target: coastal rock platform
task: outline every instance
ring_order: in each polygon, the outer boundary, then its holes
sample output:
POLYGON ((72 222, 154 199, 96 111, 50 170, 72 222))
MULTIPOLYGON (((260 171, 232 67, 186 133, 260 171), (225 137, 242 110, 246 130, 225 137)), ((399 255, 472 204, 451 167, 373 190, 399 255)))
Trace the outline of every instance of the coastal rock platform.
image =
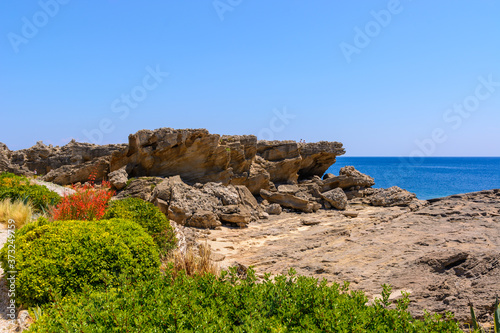
POLYGON ((470 320, 468 301, 472 301, 480 321, 490 321, 495 294, 500 292, 500 190, 490 190, 435 199, 413 211, 408 207, 378 207, 350 201, 348 211, 322 210, 306 214, 287 212, 248 224, 248 228, 240 229, 225 227, 200 234, 199 242, 209 242, 222 269, 236 264, 254 267, 258 275, 268 272, 274 274, 284 274, 292 267, 301 275, 311 276, 333 282, 349 281, 351 288, 365 291, 371 299, 381 292, 383 283, 392 285, 393 291, 392 297, 398 298, 403 290, 411 293, 409 310, 415 315, 422 316, 424 309, 434 312, 452 311, 461 322, 470 320))

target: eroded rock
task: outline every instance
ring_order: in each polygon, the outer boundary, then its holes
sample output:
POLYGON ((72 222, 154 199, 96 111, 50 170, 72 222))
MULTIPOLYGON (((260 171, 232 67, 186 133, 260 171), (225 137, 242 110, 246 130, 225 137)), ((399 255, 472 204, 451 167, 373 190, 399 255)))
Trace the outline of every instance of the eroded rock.
POLYGON ((387 189, 376 189, 375 193, 369 196, 369 201, 371 205, 378 206, 389 207, 394 206, 407 205, 411 203, 416 197, 416 195, 406 190, 404 190, 396 186, 394 186, 387 189))
POLYGON ((347 206, 348 200, 346 195, 342 189, 340 188, 335 188, 335 189, 325 192, 321 194, 321 197, 325 200, 332 206, 337 209, 341 210, 345 210, 347 206))
POLYGON ((302 211, 308 213, 316 211, 322 206, 318 203, 309 201, 290 194, 277 192, 273 192, 262 190, 260 192, 261 197, 269 202, 276 203, 284 207, 302 211))
POLYGON ((111 185, 118 190, 121 190, 126 187, 128 179, 128 175, 125 169, 125 167, 122 168, 112 172, 108 175, 111 185))

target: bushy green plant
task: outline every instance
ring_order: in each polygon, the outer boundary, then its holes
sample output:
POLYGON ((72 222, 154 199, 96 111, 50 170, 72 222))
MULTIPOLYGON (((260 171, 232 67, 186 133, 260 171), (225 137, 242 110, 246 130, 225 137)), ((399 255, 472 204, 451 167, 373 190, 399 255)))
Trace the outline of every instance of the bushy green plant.
POLYGON ((169 273, 138 285, 123 279, 118 287, 98 291, 87 289, 83 294, 62 300, 44 309, 42 317, 31 327, 30 332, 139 332, 349 332, 461 332, 456 322, 448 318, 427 315, 423 320, 413 319, 406 309, 407 298, 400 302, 395 309, 387 309, 387 298, 374 305, 366 305, 367 297, 361 292, 349 291, 346 285, 319 283, 314 278, 296 277, 292 274, 271 279, 267 275, 262 283, 257 283, 253 270, 248 270, 246 279, 240 279, 234 269, 218 278, 210 274, 188 277, 184 275, 173 278, 169 273))
POLYGON ((19 200, 26 202, 30 201, 36 211, 46 211, 49 207, 58 203, 61 199, 59 195, 51 191, 44 186, 40 185, 31 185, 28 179, 23 176, 19 176, 9 173, 2 173, 0 176, 0 200, 7 199, 11 199, 12 201, 19 200))
POLYGON ((16 186, 29 184, 29 180, 27 177, 13 174, 13 173, 6 172, 2 172, 1 174, 0 172, 0 186, 7 187, 14 187, 16 186))
POLYGON ((41 219, 24 227, 15 235, 15 262, 9 261, 8 242, 0 252, 0 258, 4 271, 17 271, 16 278, 16 301, 28 306, 45 303, 51 300, 51 295, 55 294, 66 295, 78 292, 85 286, 98 287, 113 284, 120 274, 125 274, 135 279, 149 277, 159 272, 159 256, 155 245, 151 237, 140 227, 135 222, 119 219, 103 220, 90 223, 83 221, 58 221, 50 222, 45 219, 41 219))
POLYGON ((107 219, 112 218, 119 218, 132 220, 136 222, 145 229, 148 234, 151 235, 158 246, 160 254, 165 255, 169 253, 176 245, 176 239, 174 231, 165 215, 154 205, 139 198, 126 198, 126 199, 111 201, 103 218, 107 219))

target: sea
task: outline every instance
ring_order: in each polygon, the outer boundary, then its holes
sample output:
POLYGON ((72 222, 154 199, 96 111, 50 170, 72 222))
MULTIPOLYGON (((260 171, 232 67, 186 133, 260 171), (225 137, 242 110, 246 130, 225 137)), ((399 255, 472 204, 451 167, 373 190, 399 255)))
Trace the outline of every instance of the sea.
POLYGON ((350 165, 355 167, 359 171, 373 177, 375 181, 375 188, 387 188, 393 186, 398 186, 416 194, 419 199, 425 200, 457 194, 493 189, 500 189, 500 157, 370 157, 341 157, 325 172, 338 175, 340 168, 350 165))

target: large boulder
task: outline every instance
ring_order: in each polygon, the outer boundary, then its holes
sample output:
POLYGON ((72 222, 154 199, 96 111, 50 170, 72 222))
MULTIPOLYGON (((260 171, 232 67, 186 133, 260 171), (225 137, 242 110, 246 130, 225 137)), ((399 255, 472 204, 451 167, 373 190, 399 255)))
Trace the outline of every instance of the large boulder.
POLYGON ((335 189, 325 192, 321 194, 321 197, 326 201, 332 206, 337 209, 341 210, 345 210, 347 206, 347 197, 344 191, 340 188, 335 188, 335 189))
POLYGON ((398 186, 394 186, 387 189, 375 189, 374 193, 368 197, 371 205, 376 206, 381 206, 385 207, 409 205, 416 198, 415 194, 408 191, 400 188, 398 186))
POLYGON ((225 185, 217 183, 196 184, 194 187, 184 183, 180 176, 175 176, 167 178, 155 187, 149 200, 159 207, 162 212, 166 214, 168 218, 182 225, 201 228, 213 228, 219 226, 223 222, 232 223, 238 226, 242 227, 254 220, 259 216, 258 204, 255 198, 245 186, 239 186, 225 185))
POLYGON ((128 180, 128 175, 125 169, 125 167, 122 168, 112 172, 108 175, 111 185, 118 190, 121 190, 126 187, 128 180))
POLYGON ((316 211, 322 206, 316 202, 314 202, 286 193, 275 192, 271 192, 266 190, 261 190, 260 193, 261 197, 271 203, 276 203, 284 207, 290 208, 295 210, 299 210, 304 212, 309 213, 316 211))
POLYGON ((116 196, 116 199, 121 199, 129 197, 134 197, 149 201, 152 193, 155 187, 160 183, 164 181, 164 179, 159 177, 144 177, 136 179, 134 178, 128 180, 125 188, 120 191, 116 196))
POLYGON ((157 205, 164 214, 170 219, 182 225, 187 225, 189 220, 196 212, 207 211, 213 212, 221 203, 220 199, 204 192, 183 182, 180 176, 174 176, 166 179, 155 187, 151 196, 150 201, 157 205))
POLYGON ((373 178, 358 171, 352 166, 347 166, 340 169, 339 176, 335 177, 330 177, 324 180, 321 188, 321 192, 325 192, 335 188, 339 188, 346 189, 353 187, 369 188, 375 184, 374 180, 373 178))
POLYGON ((279 204, 275 203, 266 206, 265 211, 267 213, 270 215, 280 215, 282 212, 282 208, 279 204))
POLYGON ((187 220, 185 225, 191 227, 206 229, 213 229, 221 225, 221 223, 218 219, 218 217, 213 211, 207 211, 201 210, 193 213, 187 220))

